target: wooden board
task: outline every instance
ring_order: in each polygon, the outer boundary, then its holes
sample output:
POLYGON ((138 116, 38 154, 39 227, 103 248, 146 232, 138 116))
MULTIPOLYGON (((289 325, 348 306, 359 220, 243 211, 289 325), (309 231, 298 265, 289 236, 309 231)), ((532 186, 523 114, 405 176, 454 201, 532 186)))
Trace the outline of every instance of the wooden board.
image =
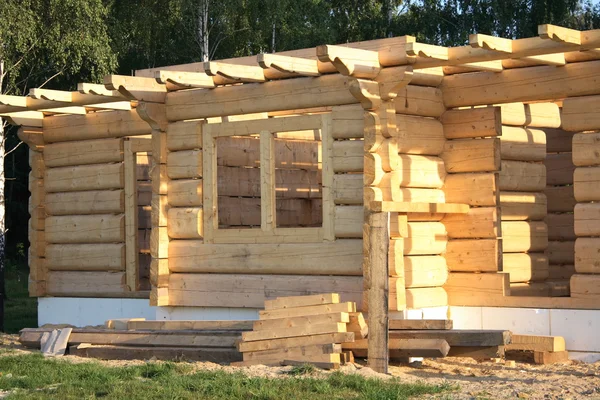
POLYGON ((534 362, 537 364, 550 364, 568 362, 569 360, 569 355, 567 351, 552 352, 542 351, 534 351, 534 362))
POLYGON ((596 275, 588 274, 574 274, 570 280, 570 289, 571 297, 575 298, 590 299, 597 301, 600 299, 600 274, 596 275))
POLYGON ((177 180, 169 180, 167 192, 168 200, 169 205, 173 207, 187 207, 202 206, 202 195, 203 181, 200 179, 179 179, 177 180))
POLYGON ((202 150, 186 150, 184 151, 170 152, 167 157, 167 174, 170 179, 179 179, 202 178, 202 150))
POLYGON ((127 324, 127 330, 145 330, 158 331, 168 330, 172 331, 181 330, 236 330, 244 331, 252 329, 254 321, 238 321, 234 320, 230 321, 225 320, 209 321, 187 320, 171 320, 147 321, 129 320, 127 324))
POLYGON ((509 281, 509 275, 504 273, 482 273, 478 274, 457 272, 450 273, 447 281, 444 287, 448 295, 449 304, 458 304, 466 297, 475 299, 482 298, 489 296, 506 296, 510 294, 509 281))
POLYGON ((442 98, 442 91, 437 88, 411 85, 407 85, 399 91, 395 100, 394 99, 396 113, 430 117, 439 117, 446 111, 442 98))
POLYGON ((352 302, 344 302, 346 303, 329 304, 325 304, 284 309, 264 310, 259 311, 259 320, 265 320, 306 316, 317 315, 327 313, 336 313, 340 312, 343 313, 356 312, 356 305, 352 302))
POLYGON ((600 121, 597 112, 598 108, 600 105, 600 96, 583 96, 581 97, 577 97, 565 99, 563 103, 563 129, 575 132, 580 131, 600 129, 600 121))
POLYGON ((364 141, 360 140, 345 140, 343 141, 333 141, 332 147, 333 167, 333 171, 337 173, 340 172, 363 172, 363 163, 364 141))
POLYGON ((125 238, 124 216, 121 214, 115 215, 104 214, 100 215, 57 216, 48 217, 46 220, 46 239, 48 243, 100 243, 123 242, 125 238))
POLYGON ((530 251, 528 252, 544 251, 548 245, 548 229, 546 224, 541 221, 503 221, 501 224, 503 243, 503 252, 519 252, 530 251))
POLYGON ((335 343, 345 343, 354 341, 354 334, 350 332, 345 332, 341 333, 334 333, 292 338, 279 339, 251 342, 240 342, 237 349, 242 352, 263 351, 298 347, 314 345, 323 345, 335 343))
POLYGON ((464 272, 497 272, 499 269, 499 251, 498 240, 494 239, 462 239, 458 240, 449 240, 447 244, 446 251, 444 255, 449 271, 464 272))
MULTIPOLYGON (((451 330, 444 329, 442 330, 398 330, 390 331, 390 339, 442 339, 448 342, 451 347, 474 346, 498 346, 510 343, 511 335, 510 331, 496 330, 459 330, 455 329, 451 330)), ((344 344, 343 348, 362 345, 360 341, 356 341, 352 344, 344 344)))
POLYGON ((70 271, 53 271, 48 273, 46 286, 48 295, 62 297, 123 297, 129 291, 125 283, 125 274, 121 272, 92 272, 70 271))
POLYGON ((169 237, 175 239, 202 239, 203 235, 203 208, 177 208, 169 208, 167 215, 167 228, 169 237))
MULTIPOLYGON (((265 301, 265 310, 270 310, 291 308, 327 304, 336 304, 340 302, 339 294, 335 293, 327 293, 323 294, 304 296, 282 297, 272 300, 265 301)), ((340 323, 345 321, 336 321, 340 323)))
POLYGON ((124 185, 123 163, 117 163, 115 164, 101 164, 81 166, 50 168, 47 169, 44 177, 45 189, 48 192, 60 192, 81 191, 115 189, 122 189, 124 185))
POLYGON ((279 360, 281 361, 289 359, 307 359, 310 361, 311 359, 318 360, 320 356, 332 354, 338 354, 342 352, 342 348, 340 344, 324 344, 322 345, 315 345, 296 347, 284 349, 276 349, 259 351, 245 352, 243 354, 244 361, 264 361, 279 360))
POLYGON ((349 313, 343 312, 338 312, 334 313, 318 314, 305 316, 301 316, 285 318, 271 319, 255 321, 252 327, 253 331, 268 331, 274 329, 297 328, 316 325, 342 323, 349 324, 350 320, 349 313))
POLYGON ((547 351, 554 352, 566 350, 565 338, 557 336, 522 335, 513 334, 512 337, 511 343, 506 345, 505 350, 509 351, 512 350, 540 351, 540 352, 547 351))
POLYGON ((496 138, 488 138, 486 139, 460 139, 447 141, 444 148, 444 152, 440 156, 444 161, 445 168, 447 172, 455 173, 466 172, 492 172, 500 170, 500 141, 496 138))
POLYGON ((242 339, 244 342, 259 341, 296 337, 303 337, 307 336, 341 332, 346 332, 346 323, 338 323, 333 322, 327 323, 313 325, 281 328, 274 328, 262 331, 251 331, 242 333, 242 339))
POLYGON ((392 330, 449 330, 453 329, 453 324, 452 320, 406 320, 390 319, 389 324, 389 329, 392 330))
POLYGON ((167 133, 166 147, 170 151, 202 149, 202 127, 205 122, 203 121, 176 121, 168 124, 166 133, 167 133))
POLYGON ((200 241, 174 240, 169 243, 169 269, 174 272, 237 273, 280 274, 351 275, 362 276, 362 241, 348 239, 327 243, 267 244, 207 244, 200 241))
POLYGON ((396 188, 401 187, 424 188, 430 188, 437 189, 442 188, 446 174, 443 161, 440 157, 416 155, 399 154, 399 170, 384 174, 380 187, 387 187, 396 188))
POLYGON ((332 292, 339 293, 342 301, 353 301, 360 305, 362 301, 362 278, 351 276, 322 276, 278 275, 215 274, 194 273, 196 274, 172 273, 169 279, 169 297, 170 305, 175 306, 235 307, 262 308, 265 300, 283 296, 318 294, 325 292, 332 292))
MULTIPOLYGON (((362 174, 335 174, 333 178, 333 196, 335 204, 341 205, 339 204, 358 205, 363 204, 363 193, 364 189, 363 176, 362 174)), ((390 198, 386 200, 391 200, 392 195, 389 195, 390 198)))
MULTIPOLYGON (((440 357, 444 357, 448 354, 450 347, 446 341, 442 339, 390 339, 389 346, 389 355, 390 359, 401 359, 409 357, 430 357, 435 358, 440 357)), ((344 343, 342 348, 351 350, 356 357, 368 358, 368 350, 365 344, 366 340, 359 340, 353 343, 344 343)))
POLYGON ((123 161, 123 139, 100 139, 98 140, 84 140, 76 142, 66 142, 46 145, 43 152, 45 165, 48 167, 58 167, 119 162, 123 161))
POLYGON ((236 349, 220 348, 205 348, 195 347, 191 348, 181 347, 144 347, 93 345, 70 346, 69 354, 74 356, 107 360, 145 360, 154 359, 168 361, 194 361, 218 363, 229 363, 242 360, 242 355, 236 349))
POLYGON ((398 152, 403 154, 432 155, 437 156, 443 152, 445 141, 444 133, 442 125, 437 119, 406 115, 396 115, 396 131, 392 132, 392 136, 397 142, 398 152))

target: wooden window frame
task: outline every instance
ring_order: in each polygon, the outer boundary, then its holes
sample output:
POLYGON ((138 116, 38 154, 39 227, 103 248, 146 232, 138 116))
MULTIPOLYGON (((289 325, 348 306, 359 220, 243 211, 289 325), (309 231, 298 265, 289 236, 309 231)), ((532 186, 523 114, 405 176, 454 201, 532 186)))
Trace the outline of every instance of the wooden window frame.
POLYGON ((332 154, 331 113, 323 114, 220 123, 202 125, 203 155, 203 205, 204 243, 236 244, 267 243, 317 243, 335 240, 334 233, 334 204, 332 190, 333 177, 332 154), (275 203, 276 199, 275 182, 274 134, 306 129, 320 129, 322 144, 322 186, 323 218, 321 227, 280 228, 276 226, 275 203), (260 157, 261 205, 261 229, 218 229, 218 208, 216 139, 221 137, 248 136, 259 133, 260 137, 260 157))

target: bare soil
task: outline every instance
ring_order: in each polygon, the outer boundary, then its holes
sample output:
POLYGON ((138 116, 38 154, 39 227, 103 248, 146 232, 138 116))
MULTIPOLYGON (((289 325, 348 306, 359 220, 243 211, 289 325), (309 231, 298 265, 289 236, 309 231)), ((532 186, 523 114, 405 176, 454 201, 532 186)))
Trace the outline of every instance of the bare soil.
MULTIPOLYGON (((446 358, 444 359, 426 359, 421 363, 409 365, 391 363, 389 375, 380 374, 367 367, 364 360, 357 360, 357 364, 340 367, 342 372, 350 374, 359 374, 366 377, 388 379, 394 376, 407 383, 421 381, 432 384, 450 384, 455 390, 439 395, 428 396, 425 398, 459 399, 581 399, 600 399, 600 362, 591 364, 574 361, 548 365, 536 365, 518 361, 514 367, 492 361, 478 362, 469 358, 446 358)), ((257 377, 286 378, 292 367, 267 367, 262 365, 241 368, 226 366, 208 362, 196 362, 191 364, 193 369, 220 370, 231 372, 242 372, 250 376, 257 377)), ((36 352, 19 345, 17 335, 0 335, 0 356, 36 352)), ((151 360, 145 361, 95 360, 105 365, 119 367, 144 364, 148 362, 161 362, 151 360)), ((90 362, 90 359, 73 356, 66 356, 63 358, 73 363, 90 362)), ((332 372, 326 371, 318 371, 315 376, 325 376, 332 372)))

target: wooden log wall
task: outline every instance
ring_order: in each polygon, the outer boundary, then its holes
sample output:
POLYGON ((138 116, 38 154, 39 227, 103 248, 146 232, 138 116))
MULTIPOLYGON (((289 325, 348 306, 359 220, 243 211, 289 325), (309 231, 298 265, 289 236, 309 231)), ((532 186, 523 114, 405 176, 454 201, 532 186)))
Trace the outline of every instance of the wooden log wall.
POLYGON ((573 186, 576 203, 574 210, 574 231, 576 238, 573 249, 569 248, 574 254, 574 265, 575 273, 571 276, 570 283, 571 297, 595 300, 600 300, 600 233, 600 119, 598 118, 600 102, 600 96, 589 96, 577 98, 567 99, 563 102, 563 128, 570 131, 584 131, 573 135, 572 144, 572 161, 574 165, 573 186))

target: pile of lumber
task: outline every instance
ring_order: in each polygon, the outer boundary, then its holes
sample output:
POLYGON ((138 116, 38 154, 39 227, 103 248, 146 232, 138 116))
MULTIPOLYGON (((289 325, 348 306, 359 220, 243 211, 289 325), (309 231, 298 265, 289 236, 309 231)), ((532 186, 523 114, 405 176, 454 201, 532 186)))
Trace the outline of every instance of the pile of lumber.
POLYGON ((343 345, 353 342, 355 338, 364 338, 367 334, 367 326, 361 313, 357 313, 355 303, 351 302, 340 303, 339 294, 332 293, 327 294, 291 297, 283 297, 265 301, 265 310, 259 312, 259 320, 254 323, 252 331, 242 333, 242 340, 238 345, 238 349, 243 355, 243 361, 232 364, 239 366, 246 366, 259 364, 268 365, 293 365, 309 363, 321 368, 330 369, 338 368, 340 364, 354 361, 351 351, 342 351, 343 345))
MULTIPOLYGON (((241 356, 235 347, 243 332, 251 329, 252 321, 149 321, 135 319, 131 320, 107 320, 106 328, 98 329, 82 328, 84 329, 73 328, 67 340, 67 350, 69 355, 105 359, 118 359, 122 360, 143 359, 206 361, 221 363, 228 363, 241 360, 241 356)), ((20 334, 20 341, 23 346, 33 348, 40 348, 44 336, 53 331, 52 327, 51 328, 23 329, 20 334)))
MULTIPOLYGON (((390 360, 405 361, 410 357, 429 357, 433 358, 446 357, 469 357, 477 359, 487 359, 504 355, 504 346, 512 341, 510 331, 492 330, 453 330, 452 320, 397 320, 391 319, 389 323, 389 337, 388 344, 390 360)), ((352 351, 356 357, 368 357, 368 339, 359 339, 352 343, 343 343, 343 349, 352 351)))
POLYGON ((517 359, 527 361, 532 361, 536 364, 549 364, 569 361, 569 357, 564 338, 559 336, 522 335, 513 334, 511 343, 505 346, 506 358, 517 359))

